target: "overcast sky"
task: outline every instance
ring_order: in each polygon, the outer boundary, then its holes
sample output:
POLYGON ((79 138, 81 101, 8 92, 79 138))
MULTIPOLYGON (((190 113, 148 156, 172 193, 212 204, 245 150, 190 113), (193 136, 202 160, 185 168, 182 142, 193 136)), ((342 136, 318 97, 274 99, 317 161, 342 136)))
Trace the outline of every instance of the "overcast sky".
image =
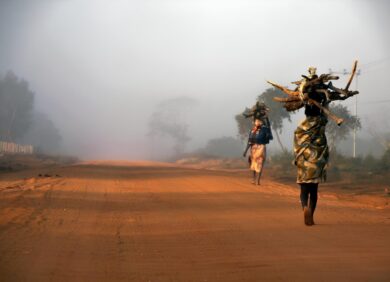
MULTIPOLYGON (((186 97, 198 102, 179 118, 188 123, 191 140, 188 149, 201 147, 211 138, 237 135, 234 115, 254 103, 256 96, 269 87, 264 80, 269 79, 287 85, 305 73, 308 66, 316 66, 319 72, 328 72, 329 67, 335 70, 350 69, 354 60, 359 59, 361 71, 359 78, 359 113, 362 119, 380 120, 389 119, 390 102, 376 102, 389 100, 388 86, 390 38, 389 1, 340 1, 224 0, 193 1, 183 0, 49 0, 0 0, 0 73, 10 70, 30 82, 31 89, 35 92, 38 109, 48 114, 62 132, 64 151, 86 158, 114 158, 133 159, 150 158, 150 144, 155 145, 146 134, 148 121, 158 104, 167 99, 186 97)), ((283 138, 288 145, 292 139, 292 132, 301 116, 301 112, 286 130, 283 138)), ((353 110, 353 99, 344 102, 353 110)), ((335 84, 343 87, 345 81, 341 80, 335 84)))

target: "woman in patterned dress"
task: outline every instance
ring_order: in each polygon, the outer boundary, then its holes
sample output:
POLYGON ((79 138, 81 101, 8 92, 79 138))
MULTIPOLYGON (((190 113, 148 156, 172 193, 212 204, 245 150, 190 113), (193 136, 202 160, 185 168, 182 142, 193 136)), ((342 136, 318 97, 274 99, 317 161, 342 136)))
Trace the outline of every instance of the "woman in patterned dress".
POLYGON ((249 148, 250 148, 250 170, 253 171, 253 176, 252 183, 255 184, 260 185, 260 179, 262 174, 263 168, 266 158, 266 146, 272 138, 272 134, 270 128, 265 125, 260 119, 255 119, 254 123, 254 127, 250 130, 247 146, 244 152, 243 156, 245 157, 249 148))
POLYGON ((322 74, 318 76, 314 67, 309 67, 308 72, 308 76, 302 75, 303 79, 293 83, 298 85, 294 91, 270 81, 267 82, 289 95, 289 98, 273 98, 277 101, 284 103, 284 108, 289 111, 296 111, 304 106, 306 118, 300 124, 294 133, 294 148, 295 160, 294 162, 297 167, 297 181, 301 189, 300 198, 304 214, 304 221, 306 225, 314 225, 313 218, 317 203, 319 182, 326 180, 326 172, 329 156, 329 151, 325 131, 329 117, 339 125, 344 121, 336 117, 329 111, 328 106, 332 101, 341 100, 345 100, 359 93, 358 91, 350 91, 349 87, 356 72, 357 66, 357 61, 355 61, 352 68, 351 75, 344 90, 336 87, 329 81, 339 79, 331 74, 322 74))

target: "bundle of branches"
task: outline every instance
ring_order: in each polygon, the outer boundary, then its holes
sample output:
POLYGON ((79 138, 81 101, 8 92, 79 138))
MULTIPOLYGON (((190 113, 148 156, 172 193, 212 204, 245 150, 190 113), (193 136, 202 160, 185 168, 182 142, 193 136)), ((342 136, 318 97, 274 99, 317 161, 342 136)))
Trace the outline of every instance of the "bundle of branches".
POLYGON ((286 110, 290 112, 298 110, 304 106, 304 104, 303 100, 298 97, 294 96, 291 96, 287 98, 275 97, 274 100, 279 102, 283 102, 283 106, 286 110))
POLYGON ((356 72, 357 65, 357 61, 355 61, 352 70, 351 75, 345 88, 341 89, 333 86, 331 82, 325 86, 327 89, 322 88, 318 89, 311 89, 317 85, 323 85, 327 82, 338 79, 338 77, 330 74, 322 74, 318 77, 317 75, 311 77, 303 76, 303 80, 292 83, 299 86, 294 90, 291 90, 274 82, 268 81, 268 83, 281 90, 289 96, 287 98, 275 97, 274 100, 284 103, 283 107, 288 111, 295 111, 303 107, 304 103, 313 104, 323 111, 327 116, 333 120, 340 126, 344 119, 339 118, 331 113, 326 107, 331 101, 340 100, 344 100, 359 93, 358 91, 350 91, 349 87, 356 72), (326 100, 324 105, 315 100, 309 98, 308 93, 309 91, 313 91, 325 94, 326 100))
POLYGON ((250 110, 246 109, 243 114, 245 118, 253 117, 253 120, 258 119, 262 119, 266 118, 268 111, 269 113, 269 108, 266 106, 264 102, 258 101, 256 103, 250 110))

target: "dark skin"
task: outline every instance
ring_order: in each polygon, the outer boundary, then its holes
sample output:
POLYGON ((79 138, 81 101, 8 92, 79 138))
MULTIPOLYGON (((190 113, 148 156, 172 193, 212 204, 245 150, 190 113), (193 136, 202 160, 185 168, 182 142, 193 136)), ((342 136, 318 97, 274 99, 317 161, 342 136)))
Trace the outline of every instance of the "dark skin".
MULTIPOLYGON (((323 89, 327 86, 325 85, 316 85, 316 87, 310 87, 313 89, 309 89, 308 93, 308 97, 322 104, 322 105, 326 105, 327 101, 327 96, 323 93, 316 92, 317 89, 323 89)), ((312 104, 307 103, 306 105, 305 103, 305 115, 308 116, 316 116, 323 115, 321 109, 316 106, 312 104)))

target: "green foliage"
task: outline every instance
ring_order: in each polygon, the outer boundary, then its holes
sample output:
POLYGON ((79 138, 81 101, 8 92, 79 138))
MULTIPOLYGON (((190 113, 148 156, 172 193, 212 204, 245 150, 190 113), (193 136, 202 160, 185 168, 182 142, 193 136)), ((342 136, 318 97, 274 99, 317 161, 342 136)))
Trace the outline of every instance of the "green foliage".
POLYGON ((220 138, 210 139, 204 148, 200 150, 200 153, 210 156, 223 157, 231 158, 236 157, 240 157, 244 151, 244 147, 241 141, 235 138, 231 137, 222 137, 220 138))
POLYGON ((14 73, 8 72, 4 77, 0 79, 0 139, 11 141, 16 141, 23 136, 32 123, 32 117, 34 97, 34 93, 30 90, 27 82, 23 80, 19 80, 14 73))
POLYGON ((3 78, 0 78, 0 140, 15 142, 19 142, 33 145, 38 151, 46 153, 56 153, 59 148, 61 137, 58 130, 50 119, 45 115, 34 110, 34 93, 30 90, 27 82, 18 78, 13 72, 9 71, 3 78))
MULTIPOLYGON (((341 180, 355 183, 370 182, 375 176, 375 181, 379 183, 387 183, 390 176, 390 149, 388 149, 381 158, 376 158, 371 155, 366 155, 368 156, 354 158, 345 156, 337 153, 336 151, 331 154, 328 170, 328 181, 332 182, 341 180)), ((289 152, 280 152, 271 156, 268 163, 272 172, 272 176, 280 180, 293 181, 296 176, 296 168, 293 163, 294 159, 293 153, 289 152)))
POLYGON ((235 118, 238 128, 238 135, 241 140, 246 140, 248 136, 249 131, 251 130, 252 124, 252 119, 250 118, 245 118, 243 114, 247 114, 250 110, 249 108, 246 108, 244 112, 236 115, 235 118))
POLYGON ((160 137, 167 137, 172 139, 174 143, 174 150, 177 155, 182 154, 187 143, 191 140, 188 133, 188 125, 185 120, 185 116, 190 109, 198 104, 196 100, 186 97, 180 97, 178 98, 165 100, 159 103, 157 107, 150 117, 148 123, 149 131, 147 135, 152 138, 160 137))
POLYGON ((268 115, 271 122, 272 128, 280 133, 282 132, 283 125, 283 121, 286 119, 290 121, 291 121, 291 112, 285 111, 287 110, 283 108, 282 103, 273 100, 274 97, 282 97, 286 96, 283 92, 277 89, 273 88, 267 88, 263 93, 258 96, 257 100, 260 101, 264 102, 270 110, 268 115))
POLYGON ((293 162, 294 160, 294 154, 291 152, 287 151, 283 151, 278 153, 272 155, 272 156, 270 159, 270 160, 273 165, 277 165, 282 167, 283 168, 289 168, 294 166, 293 162))
MULTIPOLYGON (((269 119, 271 123, 272 129, 281 133, 283 126, 283 121, 286 119, 291 121, 291 112, 286 111, 282 106, 282 104, 278 102, 273 100, 274 97, 282 97, 286 95, 281 91, 274 88, 268 88, 261 94, 257 97, 257 101, 264 102, 270 110, 268 114, 269 119)), ((236 115, 235 118, 238 128, 238 133, 241 138, 244 139, 246 138, 248 133, 251 128, 251 119, 243 117, 243 113, 248 113, 250 109, 246 108, 244 112, 236 115)))
MULTIPOLYGON (((275 133, 277 141, 282 149, 282 151, 287 151, 283 145, 280 140, 278 133, 281 133, 283 128, 283 121, 286 119, 291 121, 291 112, 286 111, 283 107, 282 104, 272 99, 275 97, 282 97, 286 95, 281 91, 274 88, 268 88, 261 94, 257 97, 257 101, 264 102, 270 110, 268 114, 269 119, 271 123, 271 126, 275 133)), ((245 141, 252 126, 252 118, 245 118, 242 113, 247 113, 251 110, 247 107, 244 112, 235 116, 235 119, 237 123, 238 131, 238 136, 245 141)))
POLYGON ((62 138, 59 131, 51 120, 44 114, 35 112, 33 115, 33 118, 31 126, 23 137, 21 142, 33 145, 38 152, 49 154, 53 153, 57 153, 60 147, 61 142, 62 138))
POLYGON ((341 171, 355 173, 361 172, 365 172, 368 174, 383 174, 383 172, 390 172, 390 149, 388 149, 383 155, 382 157, 378 158, 373 157, 372 155, 368 155, 364 157, 360 156, 355 158, 351 157, 347 157, 342 155, 335 152, 331 154, 330 165, 331 169, 336 168, 341 171))
POLYGON ((365 167, 372 168, 376 170, 377 169, 377 165, 378 161, 377 159, 373 157, 374 156, 370 154, 368 155, 364 158, 364 159, 363 163, 365 167))
POLYGON ((329 145, 330 149, 334 149, 336 143, 341 140, 346 139, 353 130, 355 126, 357 130, 361 129, 361 123, 359 118, 351 114, 347 107, 341 104, 337 104, 333 105, 331 104, 329 108, 335 115, 345 120, 342 125, 338 126, 335 122, 331 121, 328 122, 326 128, 327 136, 329 141, 329 145))
POLYGON ((386 181, 390 175, 389 174, 389 167, 386 167, 386 152, 382 158, 376 158, 371 155, 368 155, 364 157, 360 156, 355 158, 343 156, 338 154, 333 153, 331 156, 331 160, 329 172, 329 180, 341 180, 341 176, 350 180, 349 181, 356 183, 368 182, 373 181, 374 176, 377 182, 379 178, 383 180, 379 182, 386 181), (335 172, 339 172, 339 178, 338 176, 335 172))
POLYGON ((381 159, 381 170, 386 171, 390 171, 390 148, 388 148, 385 152, 381 159))
POLYGON ((277 179, 284 180, 293 181, 296 177, 296 168, 294 165, 294 155, 292 152, 286 151, 282 151, 280 152, 272 155, 269 159, 269 164, 271 167, 272 172, 272 176, 276 177, 277 179))

